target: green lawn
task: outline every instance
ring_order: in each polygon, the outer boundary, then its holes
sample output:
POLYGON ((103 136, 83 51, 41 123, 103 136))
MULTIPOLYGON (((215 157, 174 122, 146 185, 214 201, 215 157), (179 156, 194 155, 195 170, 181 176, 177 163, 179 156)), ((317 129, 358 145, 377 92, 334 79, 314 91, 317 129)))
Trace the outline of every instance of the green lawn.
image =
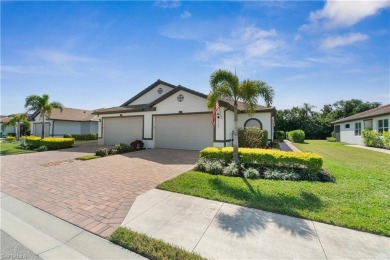
POLYGON ((327 182, 328 183, 302 181, 298 182, 290 181, 265 180, 261 179, 252 180, 236 177, 217 176, 194 171, 190 171, 163 183, 158 188, 167 190, 235 204, 308 219, 375 233, 383 235, 390 236, 390 155, 364 149, 349 147, 342 144, 323 141, 307 141, 307 144, 297 144, 296 146, 303 151, 316 152, 324 157, 324 169, 337 179, 335 183, 327 182))
POLYGON ((18 143, 2 142, 0 144, 0 156, 10 155, 17 154, 30 153, 35 151, 20 149, 18 147, 18 143))

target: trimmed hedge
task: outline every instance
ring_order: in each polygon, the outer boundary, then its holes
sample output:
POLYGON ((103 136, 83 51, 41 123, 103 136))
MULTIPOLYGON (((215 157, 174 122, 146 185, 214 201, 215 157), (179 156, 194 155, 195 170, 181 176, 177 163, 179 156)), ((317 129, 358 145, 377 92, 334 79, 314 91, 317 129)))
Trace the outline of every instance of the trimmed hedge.
POLYGON ((263 130, 257 127, 246 127, 244 128, 239 128, 238 131, 238 143, 239 147, 254 148, 265 148, 267 144, 268 138, 268 134, 267 130, 263 130))
POLYGON ((390 149, 390 131, 387 131, 382 133, 383 135, 383 137, 384 141, 383 139, 384 146, 386 149, 390 149))
POLYGON ((31 147, 33 148, 37 148, 43 146, 45 146, 50 150, 62 149, 71 147, 74 145, 75 139, 73 138, 59 138, 47 137, 43 139, 39 137, 35 136, 27 136, 26 139, 26 144, 31 147))
POLYGON ((335 142, 338 140, 336 138, 332 137, 328 137, 325 139, 329 142, 335 142))
MULTIPOLYGON (((293 152, 289 152, 273 150, 262 149, 246 148, 239 148, 239 155, 241 163, 248 165, 255 165, 261 167, 276 167, 299 168, 304 167, 311 172, 320 172, 323 164, 323 160, 321 156, 311 153, 293 152)), ((231 147, 218 148, 214 147, 207 147, 200 152, 200 157, 203 158, 212 159, 223 160, 227 163, 231 162, 232 158, 233 148, 231 147)))
POLYGON ((274 139, 278 140, 279 142, 283 142, 285 138, 285 136, 286 136, 284 131, 275 131, 274 135, 274 139))
POLYGON ((305 135, 304 131, 302 130, 294 130, 287 133, 288 139, 289 140, 295 143, 304 143, 305 135))
POLYGON ((67 138, 74 138, 76 140, 97 140, 98 138, 97 134, 90 134, 82 135, 70 134, 66 134, 62 137, 67 138))

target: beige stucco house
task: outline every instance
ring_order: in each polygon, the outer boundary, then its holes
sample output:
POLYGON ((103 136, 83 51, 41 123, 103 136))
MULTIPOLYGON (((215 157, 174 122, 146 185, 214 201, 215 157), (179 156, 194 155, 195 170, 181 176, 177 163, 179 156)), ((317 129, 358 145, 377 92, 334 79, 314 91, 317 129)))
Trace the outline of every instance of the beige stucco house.
MULTIPOLYGON (((97 116, 92 114, 92 111, 88 110, 71 108, 64 108, 62 112, 58 109, 53 109, 51 115, 45 117, 45 128, 44 130, 45 136, 62 136, 65 134, 83 135, 90 134, 97 134, 98 130, 98 120, 97 116)), ((31 126, 31 135, 41 136, 42 126, 42 117, 39 112, 35 112, 30 118, 31 126)))
POLYGON ((382 106, 360 113, 332 122, 334 125, 334 130, 337 141, 352 144, 356 144, 363 145, 362 132, 364 129, 368 129, 375 130, 380 132, 385 131, 389 131, 390 111, 390 104, 382 106))
MULTIPOLYGON (((118 107, 98 109, 93 112, 99 119, 98 135, 100 144, 112 145, 122 143, 128 144, 136 139, 143 140, 147 148, 165 148, 199 150, 209 146, 223 147, 232 145, 232 132, 234 127, 232 102, 224 100, 219 101, 220 108, 217 113, 215 127, 211 122, 212 112, 207 109, 207 95, 192 90, 179 85, 177 86, 158 80, 148 87, 118 107)), ((272 108, 257 106, 256 112, 253 116, 249 116, 243 112, 245 107, 240 102, 239 106, 238 127, 258 126, 268 131, 268 138, 272 139, 273 135, 274 121, 276 110, 272 108)))

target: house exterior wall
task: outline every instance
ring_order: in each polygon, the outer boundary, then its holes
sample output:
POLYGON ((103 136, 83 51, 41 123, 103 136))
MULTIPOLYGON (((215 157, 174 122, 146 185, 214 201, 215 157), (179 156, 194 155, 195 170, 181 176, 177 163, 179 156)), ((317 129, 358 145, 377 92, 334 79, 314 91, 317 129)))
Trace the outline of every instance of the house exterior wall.
POLYGON ((96 121, 90 121, 89 124, 89 133, 92 134, 97 134, 98 132, 98 122, 96 121))
MULTIPOLYGON (((179 115, 181 116, 199 114, 207 114, 204 118, 211 127, 211 111, 207 109, 207 100, 204 98, 188 92, 184 90, 179 90, 170 96, 155 105, 156 111, 129 112, 125 113, 102 114, 99 115, 98 132, 98 144, 105 144, 104 135, 104 118, 115 117, 143 116, 143 140, 145 147, 150 148, 156 147, 156 117, 159 115, 179 115), (178 95, 183 95, 184 99, 180 102, 178 100, 178 95)), ((232 132, 234 128, 234 113, 221 106, 217 117, 213 135, 213 145, 217 147, 232 146, 232 132)), ((272 139, 272 133, 271 112, 265 112, 263 113, 256 113, 253 117, 256 118, 262 122, 263 129, 268 130, 268 138, 272 139)), ((142 99, 142 96, 136 100, 138 104, 148 103, 145 101, 152 102, 148 99, 155 99, 159 97, 153 94, 145 93, 148 98, 142 99)), ((245 114, 239 114, 238 127, 243 127, 246 120, 252 117, 250 117, 245 114)), ((152 89, 151 92, 157 92, 157 89, 162 86, 160 85, 152 89)), ((170 92, 171 88, 167 87, 170 92)), ((135 104, 134 102, 130 104, 135 104)))
POLYGON ((365 130, 364 129, 364 121, 367 120, 372 119, 372 130, 378 130, 378 122, 379 120, 388 119, 390 124, 390 115, 383 115, 385 116, 381 116, 370 118, 364 119, 345 122, 337 124, 334 125, 340 125, 340 142, 344 142, 346 143, 353 144, 364 145, 362 136, 360 135, 355 135, 355 123, 361 123, 361 131, 365 130), (349 124, 350 128, 346 128, 347 124, 349 124))
POLYGON ((172 88, 167 86, 163 84, 159 84, 159 85, 155 87, 148 92, 143 95, 128 105, 131 105, 148 104, 152 102, 158 98, 172 90, 172 88), (158 92, 158 89, 162 87, 163 91, 160 95, 158 92))
POLYGON ((3 130, 1 130, 2 123, 0 123, 0 132, 2 132, 2 135, 5 136, 6 136, 10 133, 15 133, 15 127, 11 126, 4 127, 6 128, 3 130))

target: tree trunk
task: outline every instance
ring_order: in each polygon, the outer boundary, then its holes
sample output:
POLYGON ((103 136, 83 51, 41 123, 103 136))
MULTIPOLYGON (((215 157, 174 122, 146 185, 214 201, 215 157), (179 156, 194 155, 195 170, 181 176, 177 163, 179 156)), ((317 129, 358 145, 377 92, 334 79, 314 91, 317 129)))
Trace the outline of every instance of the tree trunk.
POLYGON ((45 138, 44 137, 44 131, 45 121, 44 116, 46 115, 42 114, 42 124, 41 139, 45 138))
POLYGON ((16 135, 16 140, 19 141, 20 139, 21 125, 19 121, 17 124, 17 130, 18 128, 16 135))
POLYGON ((239 163, 238 146, 238 117, 237 104, 235 101, 234 106, 234 124, 233 141, 233 161, 239 163))

